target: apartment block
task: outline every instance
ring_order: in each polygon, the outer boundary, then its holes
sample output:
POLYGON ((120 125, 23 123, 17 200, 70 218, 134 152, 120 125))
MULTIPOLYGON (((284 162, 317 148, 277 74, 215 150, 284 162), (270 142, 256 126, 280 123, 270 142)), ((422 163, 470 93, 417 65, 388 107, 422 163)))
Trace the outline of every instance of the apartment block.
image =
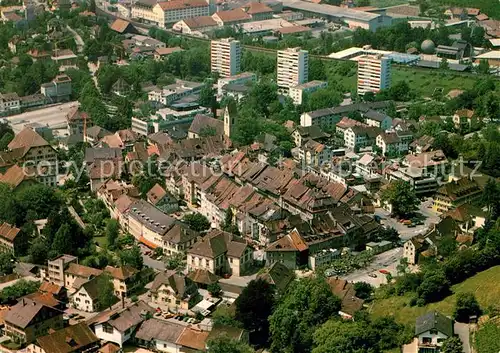
POLYGON ((318 90, 327 87, 328 83, 324 81, 314 80, 316 81, 311 81, 306 83, 291 87, 289 92, 289 96, 293 99, 295 105, 299 105, 303 103, 303 99, 305 94, 309 94, 313 93, 318 90))
POLYGON ((277 58, 277 82, 279 88, 288 89, 292 87, 306 83, 308 80, 308 52, 299 48, 289 48, 287 49, 278 51, 277 58))
POLYGON ((363 95, 367 92, 378 92, 383 89, 388 89, 391 85, 391 59, 388 58, 381 55, 364 55, 358 59, 358 94, 363 95))
POLYGON ((242 47, 240 42, 231 38, 225 38, 215 41, 216 40, 211 41, 211 72, 217 72, 222 77, 228 77, 236 75, 240 72, 241 59, 242 47))

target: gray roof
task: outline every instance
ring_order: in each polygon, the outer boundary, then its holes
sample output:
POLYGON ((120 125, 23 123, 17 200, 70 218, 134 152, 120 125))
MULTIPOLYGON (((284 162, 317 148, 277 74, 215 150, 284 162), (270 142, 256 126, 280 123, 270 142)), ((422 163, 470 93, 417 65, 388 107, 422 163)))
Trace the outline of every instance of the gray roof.
POLYGON ((129 216, 133 218, 141 223, 147 228, 159 234, 163 235, 174 225, 176 220, 172 217, 164 213, 155 207, 143 200, 139 200, 134 203, 130 206, 129 216))
POLYGON ((139 329, 136 333, 136 338, 141 339, 147 341, 151 341, 155 339, 166 342, 175 343, 178 339, 184 330, 185 326, 162 320, 153 318, 145 321, 143 323, 139 329))
POLYGON ((151 287, 151 292, 155 293, 163 285, 170 286, 175 293, 175 297, 179 299, 183 299, 196 292, 197 288, 194 282, 188 277, 180 273, 173 271, 165 271, 158 274, 155 278, 151 287))
POLYGON ((112 315, 108 321, 108 323, 118 330, 122 332, 137 325, 145 320, 147 313, 154 314, 154 309, 148 305, 143 301, 138 301, 132 305, 113 315, 112 315))
POLYGON ((96 160, 105 160, 122 159, 122 152, 120 148, 85 148, 85 161, 88 163, 92 163, 96 160))
POLYGON ((415 335, 419 335, 433 329, 445 334, 449 337, 453 336, 454 330, 453 324, 453 320, 446 317, 438 312, 430 312, 426 314, 417 318, 416 323, 415 331, 415 335))
POLYGON ((387 115, 371 109, 370 109, 364 113, 364 117, 380 122, 381 122, 387 117, 388 117, 387 115))
POLYGON ((4 321, 11 324, 21 328, 25 328, 28 327, 35 317, 39 314, 43 316, 48 317, 47 312, 54 312, 50 317, 64 314, 62 312, 54 308, 45 305, 35 301, 29 299, 23 298, 15 305, 10 308, 4 317, 4 321))
POLYGON ((346 105, 329 108, 322 109, 309 112, 305 113, 314 118, 332 115, 338 115, 346 113, 355 111, 366 112, 371 109, 382 109, 386 108, 390 106, 392 102, 390 101, 380 101, 376 102, 356 103, 354 104, 346 105))

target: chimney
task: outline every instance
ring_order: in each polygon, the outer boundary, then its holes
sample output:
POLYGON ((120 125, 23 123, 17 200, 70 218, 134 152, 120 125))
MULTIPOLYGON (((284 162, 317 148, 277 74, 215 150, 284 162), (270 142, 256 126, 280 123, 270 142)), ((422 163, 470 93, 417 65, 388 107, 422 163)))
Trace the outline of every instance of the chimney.
POLYGON ((122 294, 121 296, 122 308, 125 308, 125 296, 122 294))

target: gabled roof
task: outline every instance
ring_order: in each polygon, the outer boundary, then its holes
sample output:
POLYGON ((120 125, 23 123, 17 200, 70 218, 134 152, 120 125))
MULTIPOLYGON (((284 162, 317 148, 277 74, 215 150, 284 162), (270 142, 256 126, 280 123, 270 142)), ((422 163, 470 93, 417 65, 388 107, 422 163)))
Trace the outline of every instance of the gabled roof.
POLYGON ((327 281, 333 294, 341 299, 341 311, 350 315, 354 315, 358 311, 362 309, 364 301, 356 296, 353 284, 345 280, 337 278, 331 277, 327 279, 327 281))
POLYGON ((449 216, 453 219, 458 222, 464 222, 468 221, 472 217, 480 217, 487 218, 487 213, 477 207, 470 204, 463 204, 454 209, 447 212, 444 216, 449 216))
POLYGON ((192 280, 188 277, 180 273, 173 271, 165 271, 158 274, 155 278, 152 284, 151 288, 151 292, 155 293, 163 285, 171 287, 174 292, 175 296, 179 299, 183 299, 190 295, 196 291, 196 286, 192 280))
POLYGON ((177 344, 192 350, 188 352, 193 352, 204 351, 206 348, 206 342, 210 333, 206 331, 196 330, 190 327, 186 327, 177 340, 177 344))
POLYGON ((128 21, 121 19, 117 18, 110 27, 113 31, 115 31, 119 33, 123 33, 128 27, 130 25, 132 25, 128 21))
POLYGON ((194 239, 196 239, 199 235, 199 233, 191 229, 185 225, 179 222, 174 224, 162 238, 163 241, 172 243, 177 244, 183 244, 189 242, 194 239))
POLYGON ((87 348, 92 345, 98 344, 99 340, 89 327, 84 323, 78 323, 78 324, 66 327, 66 328, 56 331, 51 334, 37 338, 37 345, 41 347, 46 353, 61 353, 80 352, 82 348, 87 348))
POLYGON ((199 17, 195 17, 183 19, 183 23, 191 29, 194 29, 208 27, 213 27, 217 26, 217 22, 210 16, 197 16, 199 17))
POLYGON ((217 283, 219 279, 220 278, 216 275, 207 270, 203 269, 196 269, 188 274, 188 276, 193 282, 198 283, 209 285, 210 284, 217 283))
POLYGON ((38 147, 49 146, 50 144, 41 136, 31 128, 26 127, 16 135, 12 141, 8 145, 9 150, 19 149, 23 149, 24 152, 23 155, 27 153, 31 147, 38 147))
POLYGON ((243 238, 237 237, 230 233, 214 229, 207 234, 203 239, 194 244, 188 252, 192 254, 213 258, 225 253, 231 257, 240 257, 248 246, 246 242, 243 238))
POLYGON ((164 47, 166 48, 160 47, 162 48, 156 48, 155 53, 161 56, 164 55, 169 55, 175 52, 183 51, 183 49, 179 47, 164 47))
POLYGON ((65 287, 61 286, 45 281, 43 281, 40 286, 39 291, 41 292, 45 292, 50 293, 56 295, 58 295, 64 288, 65 287))
POLYGON ((300 252, 304 251, 308 249, 308 247, 306 243, 298 231, 294 229, 285 236, 279 239, 267 247, 266 251, 296 251, 300 252))
POLYGON ((224 121, 217 119, 201 114, 197 114, 194 118, 190 126, 188 131, 200 135, 204 129, 209 129, 211 128, 215 130, 215 135, 222 135, 224 132, 224 121))
POLYGON ((206 1, 200 0, 174 0, 170 1, 158 2, 158 4, 164 12, 165 11, 169 11, 178 10, 186 8, 203 7, 208 7, 208 3, 206 1))
POLYGON ((136 332, 135 337, 148 342, 153 340, 157 340, 172 343, 176 343, 179 338, 184 330, 185 326, 175 323, 157 319, 155 318, 144 321, 138 331, 136 332))
POLYGON ((117 267, 108 266, 103 270, 108 273, 114 278, 121 280, 125 280, 132 277, 133 276, 139 271, 134 268, 130 266, 126 265, 125 266, 117 267))
POLYGON ((283 264, 278 262, 274 262, 269 269, 268 267, 265 272, 258 275, 258 278, 263 280, 270 284, 275 286, 279 292, 283 292, 294 278, 294 273, 283 264))
POLYGON ((453 320, 448 318, 440 313, 436 311, 430 312, 417 318, 415 328, 415 335, 419 335, 433 329, 437 330, 439 332, 443 333, 449 337, 453 336, 454 333, 453 320))
POLYGON ((93 276, 99 276, 102 272, 102 270, 97 269, 72 262, 65 271, 65 273, 80 277, 90 278, 93 276))
POLYGON ((248 14, 252 15, 262 13, 272 13, 273 11, 270 7, 263 3, 259 2, 250 2, 242 7, 248 14))
POLYGON ((14 242, 15 239, 21 230, 21 229, 11 225, 10 224, 5 222, 0 225, 0 237, 10 242, 14 242))
POLYGON ((63 313, 56 309, 34 301, 27 299, 21 299, 17 304, 11 307, 4 317, 4 321, 12 324, 23 329, 29 326, 30 324, 36 316, 45 312, 51 312, 58 315, 62 315, 63 313))
POLYGON ((147 196, 148 201, 155 205, 160 201, 164 198, 163 197, 167 194, 167 192, 162 186, 157 183, 148 191, 147 196))
POLYGON ((237 9, 230 10, 224 11, 220 11, 215 13, 214 16, 216 16, 225 24, 236 22, 246 21, 251 19, 251 16, 247 14, 244 10, 243 10, 239 8, 237 9))

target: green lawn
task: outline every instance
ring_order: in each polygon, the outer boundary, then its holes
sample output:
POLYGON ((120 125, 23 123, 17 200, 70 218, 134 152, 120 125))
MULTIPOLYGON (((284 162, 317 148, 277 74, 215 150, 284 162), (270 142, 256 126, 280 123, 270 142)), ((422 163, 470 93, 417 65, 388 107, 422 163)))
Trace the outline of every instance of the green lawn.
POLYGON ((97 242, 101 248, 103 248, 107 246, 108 242, 106 237, 104 236, 100 236, 102 237, 95 237, 93 238, 95 242, 97 242))
MULTIPOLYGON (((500 3, 495 0, 432 0, 431 3, 433 5, 437 4, 440 5, 450 5, 457 6, 478 8, 489 16, 500 20, 500 3)), ((377 1, 373 0, 372 2, 377 1)))
POLYGON ((384 316, 393 316, 399 322, 408 325, 414 325, 416 318, 424 314, 429 311, 436 310, 446 315, 452 314, 455 301, 456 293, 465 292, 473 292, 482 308, 487 308, 492 305, 498 304, 498 298, 500 298, 500 266, 496 266, 480 273, 459 284, 452 287, 453 295, 451 295, 440 302, 430 304, 424 307, 411 307, 407 305, 412 295, 396 296, 385 299, 376 299, 370 308, 372 314, 379 317, 384 316))
POLYGON ((500 352, 500 325, 492 322, 489 322, 481 328, 475 335, 475 343, 478 353, 496 353, 500 352))
POLYGON ((408 4, 408 1, 406 0, 371 0, 370 3, 370 5, 378 8, 381 8, 393 6, 404 4, 408 4))

